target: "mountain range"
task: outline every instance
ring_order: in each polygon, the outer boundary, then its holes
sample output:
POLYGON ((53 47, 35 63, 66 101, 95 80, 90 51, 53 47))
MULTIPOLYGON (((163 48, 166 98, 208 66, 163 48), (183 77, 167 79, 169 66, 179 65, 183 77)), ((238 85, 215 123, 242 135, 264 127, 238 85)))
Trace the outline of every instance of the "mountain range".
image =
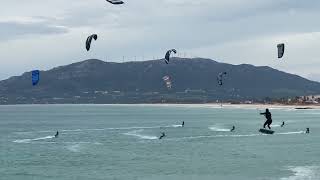
POLYGON ((261 100, 268 98, 292 97, 304 95, 316 94, 320 94, 320 83, 303 78, 297 75, 287 73, 265 66, 255 66, 247 64, 233 65, 232 64, 220 63, 210 59, 198 58, 171 58, 170 63, 166 64, 163 60, 139 61, 121 63, 107 62, 95 59, 91 59, 64 66, 57 67, 47 71, 40 71, 40 81, 38 85, 32 87, 31 78, 31 72, 27 72, 19 76, 15 76, 0 82, 0 104, 66 103, 164 103, 193 103, 216 102, 217 100, 230 101, 261 100), (217 81, 217 75, 222 72, 228 73, 223 78, 223 85, 220 86, 217 81), (169 75, 172 85, 171 89, 167 87, 162 78, 169 75))

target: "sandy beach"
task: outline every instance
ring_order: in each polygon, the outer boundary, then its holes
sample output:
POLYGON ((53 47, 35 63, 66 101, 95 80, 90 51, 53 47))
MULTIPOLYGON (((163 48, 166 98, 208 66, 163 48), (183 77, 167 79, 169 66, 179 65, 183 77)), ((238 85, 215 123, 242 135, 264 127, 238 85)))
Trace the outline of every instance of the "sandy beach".
POLYGON ((219 103, 208 103, 204 104, 119 104, 117 105, 131 106, 129 105, 136 106, 163 106, 182 107, 193 107, 202 108, 200 107, 209 108, 226 108, 253 109, 263 109, 267 108, 274 109, 291 109, 302 108, 306 108, 306 110, 311 109, 320 109, 320 105, 294 105, 274 104, 237 104, 223 103, 222 105, 219 103))

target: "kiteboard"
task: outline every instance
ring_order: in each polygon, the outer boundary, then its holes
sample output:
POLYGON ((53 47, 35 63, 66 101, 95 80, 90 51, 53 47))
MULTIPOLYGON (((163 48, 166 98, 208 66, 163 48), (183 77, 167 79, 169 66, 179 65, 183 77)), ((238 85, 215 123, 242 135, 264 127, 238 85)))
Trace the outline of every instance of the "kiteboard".
POLYGON ((274 131, 266 129, 260 129, 259 132, 266 134, 273 134, 274 132, 274 131))

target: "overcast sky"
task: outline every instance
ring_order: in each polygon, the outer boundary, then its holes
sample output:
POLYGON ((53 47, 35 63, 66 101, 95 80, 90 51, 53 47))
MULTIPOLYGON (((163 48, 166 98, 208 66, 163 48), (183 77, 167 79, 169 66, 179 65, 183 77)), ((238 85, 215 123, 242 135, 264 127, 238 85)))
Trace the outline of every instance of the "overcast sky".
POLYGON ((180 52, 179 56, 212 58, 217 61, 235 64, 247 63, 257 65, 265 65, 315 80, 320 80, 320 0, 176 0, 125 0, 125 5, 115 6, 103 0, 8 0, 1 3, 0 24, 0 80, 34 69, 47 70, 57 66, 68 64, 91 58, 96 58, 107 61, 124 61, 145 60, 163 57, 167 49, 175 48, 180 52), (98 34, 98 40, 93 42, 90 52, 85 51, 85 39, 92 33, 98 34), (286 51, 282 60, 277 60, 277 43, 286 43, 286 51))

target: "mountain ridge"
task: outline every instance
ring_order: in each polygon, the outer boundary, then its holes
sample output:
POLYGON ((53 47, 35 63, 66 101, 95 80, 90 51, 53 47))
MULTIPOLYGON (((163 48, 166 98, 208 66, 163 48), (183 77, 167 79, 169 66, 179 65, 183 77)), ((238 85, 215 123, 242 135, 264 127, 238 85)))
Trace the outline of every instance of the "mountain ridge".
POLYGON ((167 66, 163 60, 135 61, 122 63, 112 62, 107 62, 96 59, 89 59, 63 66, 59 66, 46 71, 41 71, 40 81, 37 86, 31 86, 31 72, 24 73, 20 76, 14 76, 0 82, 0 104, 18 104, 41 103, 145 103, 168 102, 214 102, 219 99, 227 101, 238 100, 261 100, 267 97, 275 98, 286 97, 290 97, 313 94, 320 94, 320 83, 292 74, 277 70, 267 66, 255 66, 248 64, 242 64, 236 65, 218 62, 210 59, 202 58, 171 58, 170 62, 167 66), (219 72, 227 72, 227 76, 224 80, 223 86, 219 86, 216 79, 219 72), (169 75, 172 80, 172 89, 167 89, 162 79, 164 75, 169 75))

